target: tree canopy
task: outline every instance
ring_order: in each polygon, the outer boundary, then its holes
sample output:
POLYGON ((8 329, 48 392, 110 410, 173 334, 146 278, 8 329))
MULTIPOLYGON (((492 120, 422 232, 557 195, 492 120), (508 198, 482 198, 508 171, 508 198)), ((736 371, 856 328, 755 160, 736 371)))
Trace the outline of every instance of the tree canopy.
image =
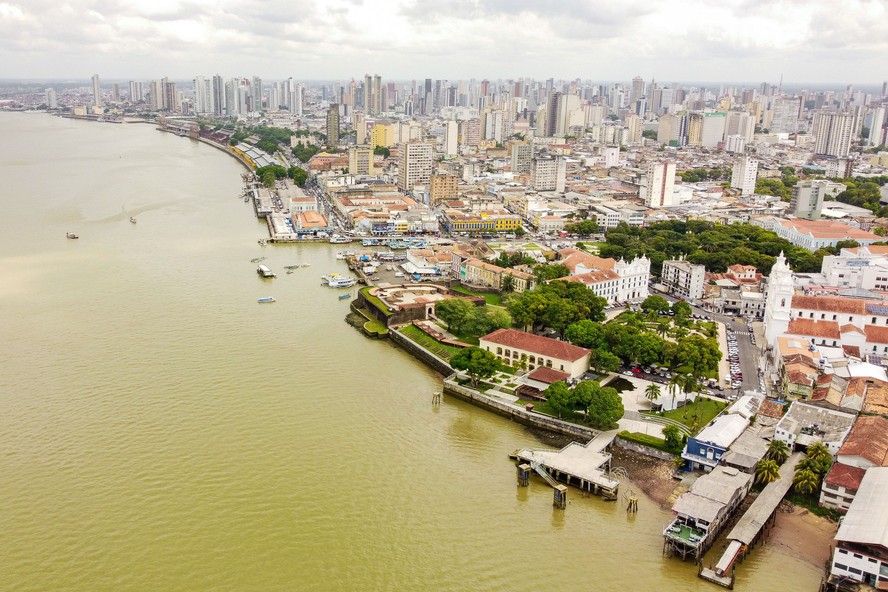
POLYGON ((603 387, 596 381, 582 381, 574 390, 583 388, 582 397, 588 398, 587 417, 588 423, 595 427, 607 429, 614 427, 618 420, 623 417, 624 407, 619 393, 613 387, 603 387))
POLYGON ((479 379, 487 378, 493 375, 501 366, 500 362, 492 352, 474 346, 462 349, 451 357, 450 362, 451 366, 456 369, 465 371, 469 376, 474 386, 478 384, 479 379))
POLYGON ((540 284, 533 290, 511 295, 506 300, 507 309, 518 326, 548 326, 562 334, 570 324, 583 320, 599 321, 604 319, 603 310, 607 300, 596 295, 584 285, 580 283, 560 281, 553 281, 540 284))

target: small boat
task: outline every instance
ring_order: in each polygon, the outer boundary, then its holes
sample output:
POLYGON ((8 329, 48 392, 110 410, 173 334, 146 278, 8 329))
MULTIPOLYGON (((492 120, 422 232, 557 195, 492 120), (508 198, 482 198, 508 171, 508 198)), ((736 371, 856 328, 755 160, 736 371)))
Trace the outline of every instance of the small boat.
POLYGON ((293 264, 295 265, 289 265, 285 266, 285 269, 292 270, 296 269, 300 267, 298 264, 293 264))
POLYGON ((77 239, 80 237, 76 234, 71 232, 67 232, 69 233, 66 233, 66 238, 71 239, 77 239))
POLYGON ((310 267, 310 264, 309 263, 305 263, 300 266, 302 267, 310 267))
POLYGON ((258 243, 260 246, 266 246, 267 244, 267 240, 265 239, 260 239, 259 238, 258 243))
POLYGON ((349 293, 345 293, 347 294, 343 294, 338 297, 339 300, 343 300, 351 297, 351 294, 349 293))
POLYGON ((275 298, 272 296, 268 296, 266 297, 262 297, 258 298, 258 303, 270 303, 275 302, 275 298))
POLYGON ((288 274, 292 274, 294 270, 290 269, 285 272, 288 274))
POLYGON ((136 220, 134 217, 130 217, 129 220, 131 223, 136 224, 137 221, 136 220))
POLYGON ((247 196, 244 196, 244 201, 245 203, 249 202, 249 195, 245 195, 247 196))
POLYGON ((277 276, 267 266, 260 264, 257 268, 257 272, 261 277, 266 278, 274 278, 277 276))
POLYGON ((337 234, 333 234, 329 239, 329 243, 336 244, 343 244, 351 242, 351 238, 346 236, 342 236, 337 234))

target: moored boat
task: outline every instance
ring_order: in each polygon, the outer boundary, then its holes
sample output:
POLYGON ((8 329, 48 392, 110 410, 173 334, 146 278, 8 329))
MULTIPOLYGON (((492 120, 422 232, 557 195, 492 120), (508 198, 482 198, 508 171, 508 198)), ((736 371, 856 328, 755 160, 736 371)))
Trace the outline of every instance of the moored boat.
POLYGON ((345 288, 354 286, 358 280, 354 278, 343 276, 337 273, 333 273, 322 276, 327 286, 334 288, 345 288))

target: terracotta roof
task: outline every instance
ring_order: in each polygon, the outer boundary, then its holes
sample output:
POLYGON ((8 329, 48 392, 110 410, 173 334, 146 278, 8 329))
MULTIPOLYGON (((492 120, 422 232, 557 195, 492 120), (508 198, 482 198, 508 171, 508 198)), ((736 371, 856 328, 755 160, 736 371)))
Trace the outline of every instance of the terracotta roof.
POLYGON ((888 466, 888 419, 878 416, 859 416, 838 452, 839 456, 856 456, 863 457, 877 466, 888 466))
POLYGON ((872 384, 868 384, 866 390, 863 411, 867 413, 873 413, 888 416, 888 385, 880 381, 872 384))
POLYGON ((883 240, 879 236, 869 232, 858 229, 839 222, 825 221, 812 221, 795 219, 793 220, 777 220, 778 224, 785 228, 793 228, 798 232, 802 234, 810 234, 813 238, 828 239, 837 238, 842 239, 846 238, 870 240, 876 242, 883 240))
POLYGON ((853 357, 860 359, 861 358, 861 354, 859 346, 846 345, 843 343, 842 348, 845 355, 853 357))
POLYGON ((562 281, 582 283, 587 286, 611 280, 618 279, 619 275, 611 271, 596 271, 587 273, 558 278, 558 281, 562 281))
POLYGON ((785 333, 795 335, 824 338, 839 340, 841 337, 838 323, 834 321, 819 320, 800 318, 793 318, 789 323, 788 327, 785 333))
POLYGON ((872 325, 866 325, 863 332, 865 333, 867 342, 872 343, 888 344, 888 327, 872 325))
POLYGON ((836 486, 842 487, 847 490, 857 491, 865 473, 865 470, 854 466, 847 465, 840 463, 834 463, 824 479, 825 483, 836 486))
POLYGON ((567 248, 559 251, 560 262, 571 270, 572 274, 575 271, 577 266, 581 265, 588 268, 592 268, 600 270, 612 270, 616 262, 613 258, 603 258, 595 256, 578 249, 572 248, 567 248))
POLYGON ((849 298, 834 296, 814 296, 794 295, 791 303, 793 310, 810 310, 814 311, 827 312, 851 314, 866 314, 866 300, 849 298))
POLYGON ((573 345, 569 343, 513 329, 500 329, 480 338, 481 342, 485 341, 504 346, 526 351, 556 359, 574 362, 589 354, 590 350, 573 345))
POLYGON ((782 418, 784 410, 784 406, 769 400, 764 400, 761 404, 758 411, 758 415, 778 419, 782 418))
POLYGON ((851 332, 855 332, 863 334, 863 331, 857 327, 851 324, 846 324, 841 326, 840 331, 843 334, 851 332))
POLYGON ((539 367, 527 376, 530 379, 549 384, 564 380, 565 380, 571 376, 569 374, 545 367, 539 367))

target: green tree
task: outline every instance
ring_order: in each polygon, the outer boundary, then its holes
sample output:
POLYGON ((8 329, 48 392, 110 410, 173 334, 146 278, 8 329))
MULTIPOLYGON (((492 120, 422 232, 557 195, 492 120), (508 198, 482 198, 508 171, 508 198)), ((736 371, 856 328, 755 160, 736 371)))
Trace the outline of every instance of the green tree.
POLYGON ((765 456, 769 459, 775 461, 778 465, 782 465, 788 457, 790 452, 788 446, 781 440, 774 439, 769 443, 767 452, 765 456))
POLYGON ((586 237, 600 232, 600 228, 596 220, 585 220, 583 221, 566 225, 565 230, 570 233, 586 237))
POLYGON ((466 322, 471 312, 476 306, 467 300, 462 298, 453 298, 437 302, 435 309, 436 316, 447 324, 449 330, 454 333, 462 333, 466 322))
POLYGON ((303 188, 308 178, 308 173, 303 169, 299 167, 293 167, 289 168, 289 175, 298 186, 303 188))
POLYGON ((559 381, 549 385, 543 393, 549 407, 559 418, 568 417, 573 417, 576 409, 576 400, 575 393, 569 389, 564 381, 559 381))
POLYGON ((594 427, 609 429, 615 425, 619 419, 623 417, 624 411, 622 400, 618 392, 613 387, 602 387, 596 382, 594 382, 595 388, 591 388, 590 401, 587 408, 587 421, 594 427))
POLYGON ((514 277, 509 274, 505 274, 502 279, 502 283, 500 289, 502 293, 508 293, 514 291, 514 277))
POLYGON ((275 173, 270 170, 265 170, 262 175, 261 178, 263 186, 267 188, 272 188, 275 186, 276 178, 275 173))
POLYGON ((681 431, 677 426, 671 424, 664 426, 663 430, 662 430, 665 442, 665 446, 668 452, 677 453, 681 451, 683 446, 682 442, 681 431))
POLYGON ((588 319, 583 319, 570 325, 566 328, 564 336, 566 340, 577 346, 593 349, 605 348, 607 344, 604 329, 602 324, 588 319))
POLYGON ((493 353, 478 347, 469 347, 462 349, 451 357, 450 364, 454 369, 463 370, 468 374, 473 385, 477 386, 479 379, 487 378, 493 375, 501 366, 500 362, 493 353))
POLYGON ((538 264, 534 269, 534 274, 539 282, 561 278, 570 275, 570 270, 562 264, 538 264))
POLYGON ((671 308, 672 312, 678 317, 688 317, 692 315, 693 311, 691 306, 687 302, 681 301, 676 301, 672 303, 671 308))
POLYGON ((386 147, 382 146, 376 146, 374 149, 374 154, 377 155, 381 155, 385 158, 389 158, 390 156, 390 149, 386 147))
POLYGON ((755 482, 765 485, 779 479, 779 465, 774 459, 763 459, 757 463, 754 470, 755 482))
POLYGON ((803 495, 810 495, 819 490, 820 484, 820 476, 808 469, 804 469, 796 472, 793 479, 793 485, 796 491, 803 495))
POLYGON ((654 401, 658 400, 661 395, 661 391, 659 386, 654 383, 650 383, 645 390, 645 397, 653 403, 654 401))
POLYGON ((669 302, 664 297, 657 295, 650 295, 642 302, 641 307, 642 310, 647 313, 652 313, 659 314, 668 311, 670 307, 669 302))
POLYGON ((619 367, 621 362, 620 358, 606 350, 602 349, 592 349, 590 356, 590 366, 599 373, 613 372, 619 367))

